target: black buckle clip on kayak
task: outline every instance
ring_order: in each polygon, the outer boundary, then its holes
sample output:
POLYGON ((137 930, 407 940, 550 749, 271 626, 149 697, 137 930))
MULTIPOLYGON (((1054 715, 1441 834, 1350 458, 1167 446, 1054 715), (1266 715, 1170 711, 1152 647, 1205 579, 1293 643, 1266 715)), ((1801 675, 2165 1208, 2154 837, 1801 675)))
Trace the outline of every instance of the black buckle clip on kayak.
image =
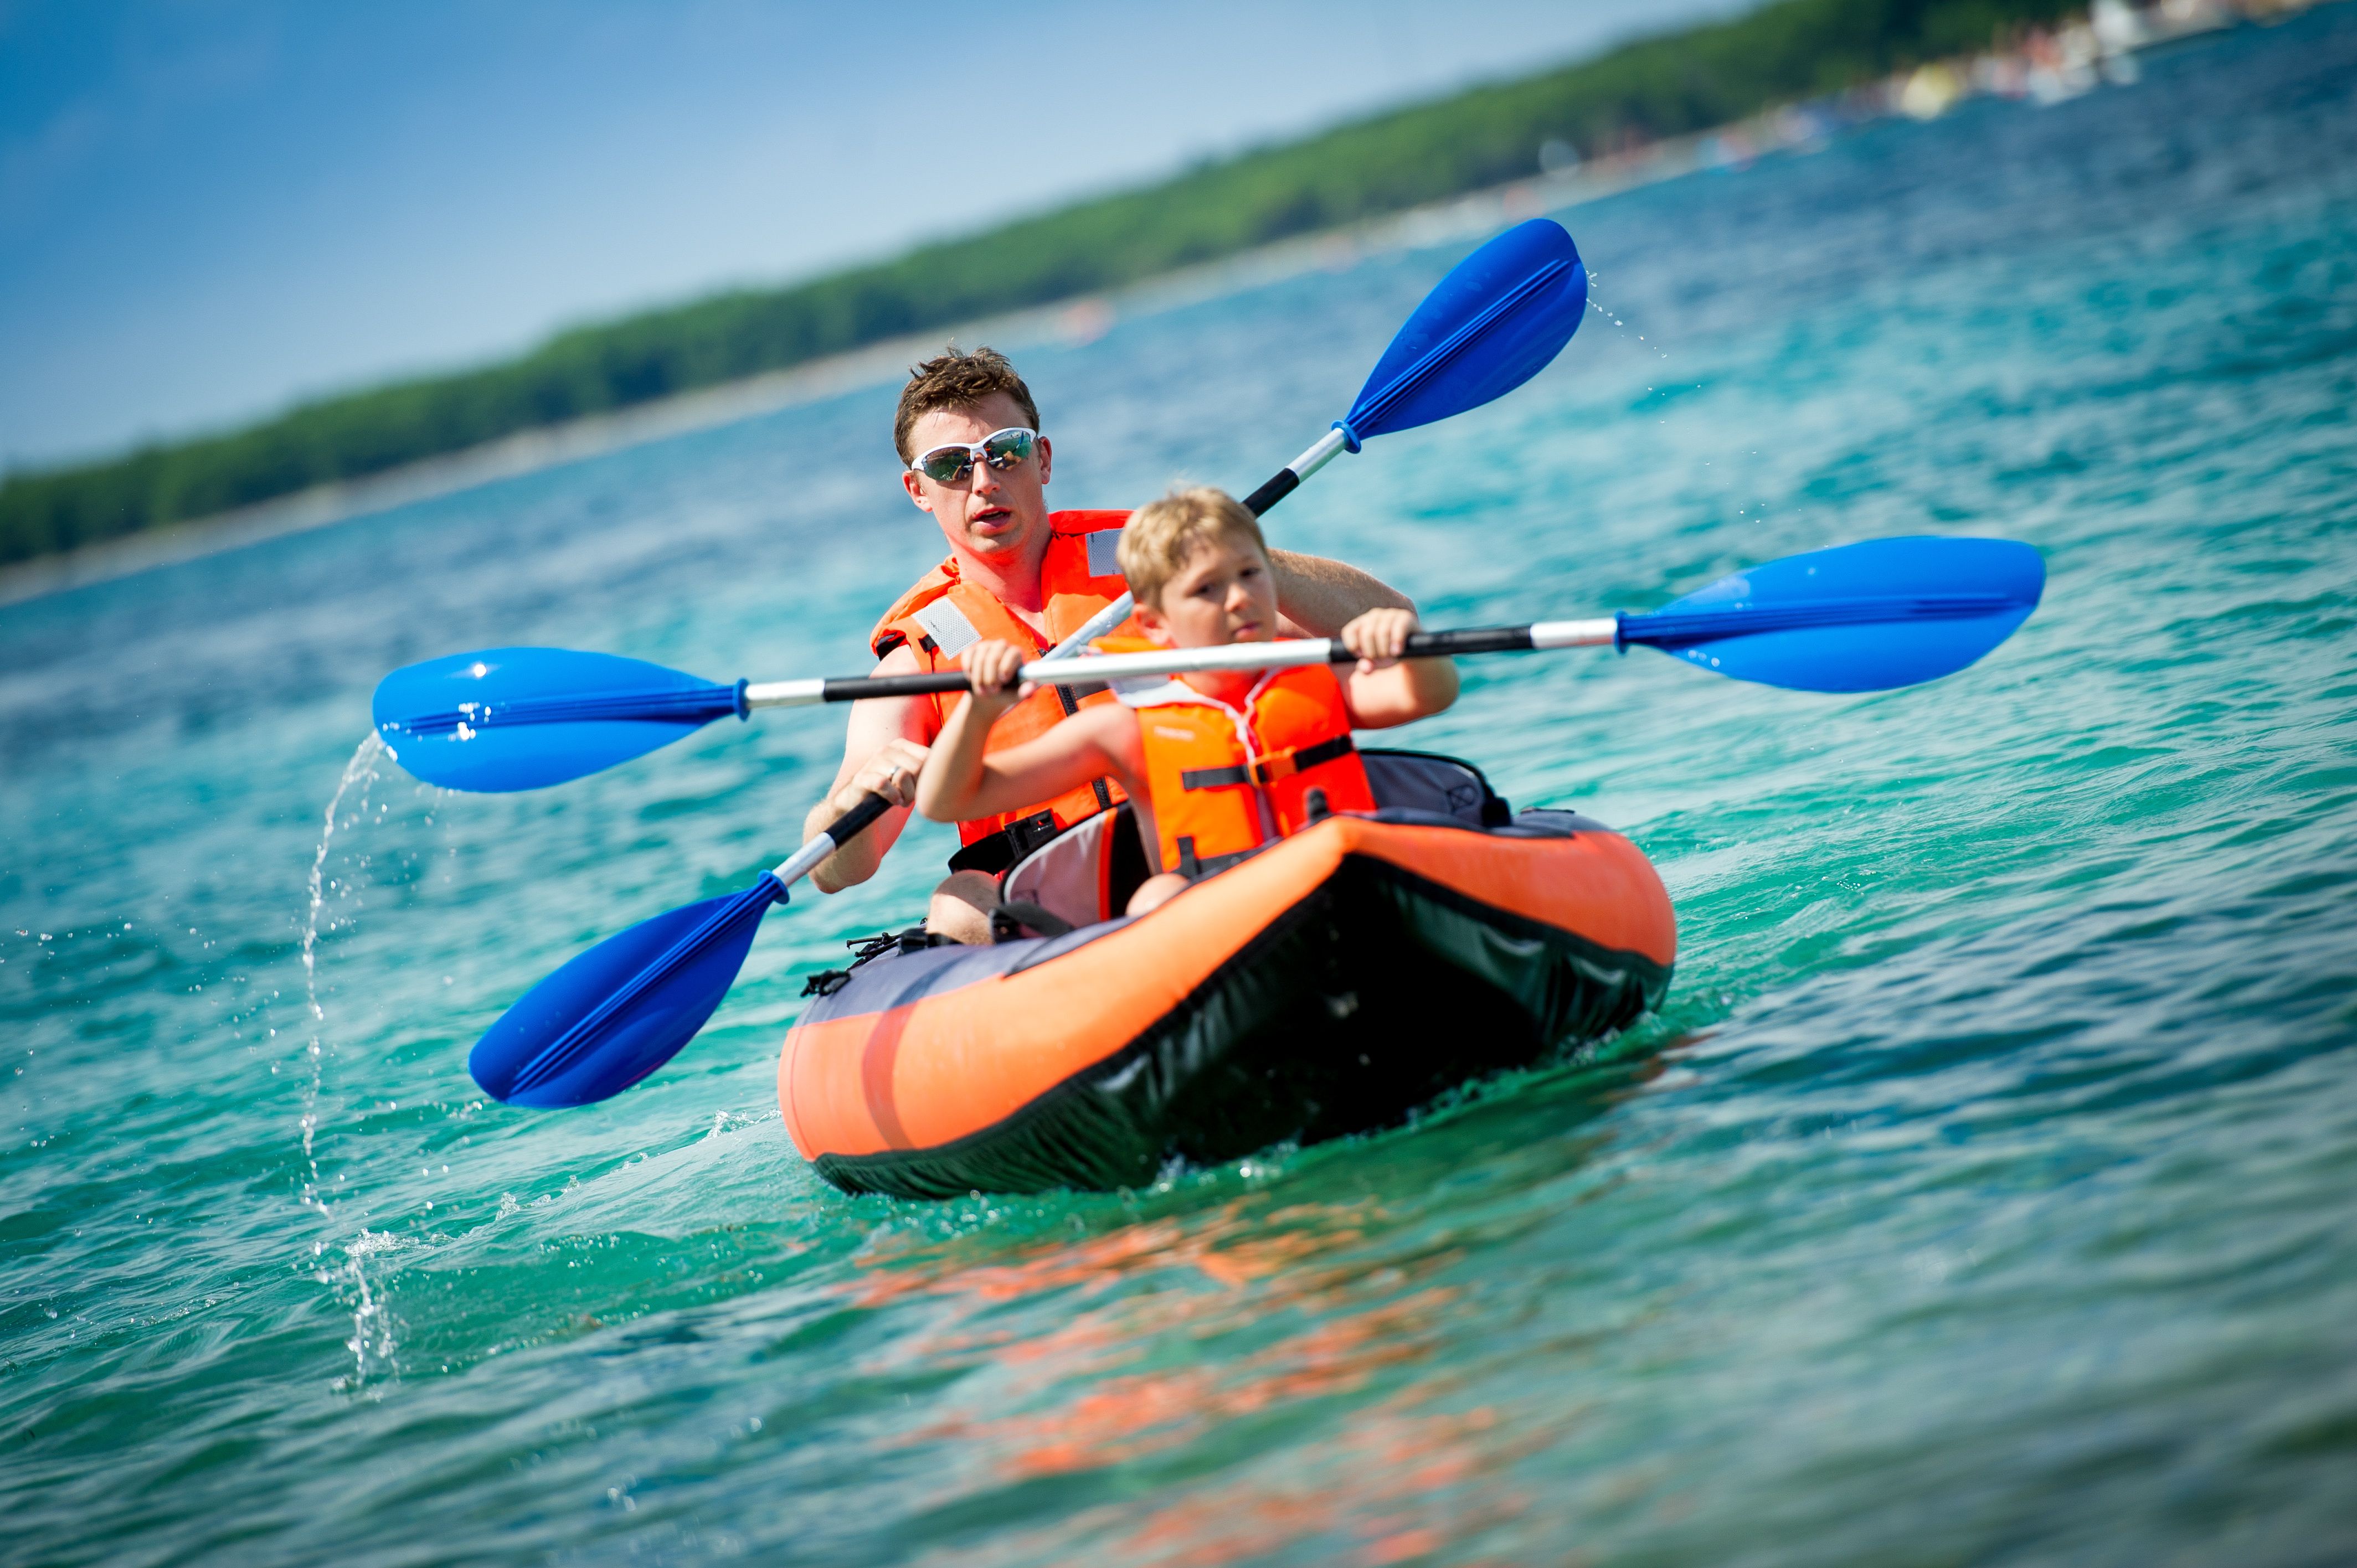
POLYGON ((847 968, 824 970, 807 978, 802 996, 831 996, 851 980, 853 971, 890 951, 909 952, 949 944, 952 939, 928 931, 920 925, 895 932, 882 932, 872 938, 849 940, 844 944, 855 952, 847 968))

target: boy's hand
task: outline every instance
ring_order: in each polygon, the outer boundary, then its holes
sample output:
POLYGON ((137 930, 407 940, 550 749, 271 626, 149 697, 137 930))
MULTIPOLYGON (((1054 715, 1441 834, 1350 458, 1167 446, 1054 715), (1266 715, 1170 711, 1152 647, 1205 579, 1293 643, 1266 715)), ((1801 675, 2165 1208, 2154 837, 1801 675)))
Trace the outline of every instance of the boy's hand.
POLYGON ((1000 639, 981 642, 963 655, 961 667, 969 678, 971 692, 968 700, 974 706, 976 718, 993 722, 1032 691, 1030 684, 1017 684, 1017 677, 1028 656, 1015 645, 1000 639))
POLYGON ((1413 609, 1381 607, 1364 612, 1343 627, 1338 639, 1351 652, 1359 656, 1358 672, 1369 674, 1395 663, 1404 654, 1408 637, 1419 628, 1418 618, 1413 609))

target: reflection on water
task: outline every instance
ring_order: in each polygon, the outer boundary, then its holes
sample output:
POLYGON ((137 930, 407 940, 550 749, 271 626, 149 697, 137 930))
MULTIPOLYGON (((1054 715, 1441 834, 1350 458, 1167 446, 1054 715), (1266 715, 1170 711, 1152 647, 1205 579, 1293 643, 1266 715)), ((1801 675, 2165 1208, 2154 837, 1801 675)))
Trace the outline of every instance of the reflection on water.
MULTIPOLYGON (((1316 1545, 1367 1562, 1395 1562, 1473 1537, 1523 1511, 1518 1495, 1485 1484, 1548 1439, 1493 1403, 1467 1399, 1467 1380, 1443 1366, 1453 1339, 1484 1313, 1476 1260, 1484 1245, 1544 1226, 1605 1142, 1583 1130, 1665 1069, 1651 1052, 1606 1066, 1521 1075, 1439 1119, 1465 1149, 1495 1136, 1514 1156, 1483 1172, 1484 1202, 1435 1213, 1411 1180, 1340 1197, 1319 1189, 1353 1186, 1347 1144, 1253 1171, 1178 1178, 1132 1213, 1122 1207, 1012 1248, 988 1234, 884 1237, 862 1251, 844 1294, 863 1309, 922 1303, 924 1327, 892 1345, 893 1366, 972 1369, 895 1443, 960 1479, 956 1498, 936 1498, 931 1522, 951 1530, 1009 1488, 1144 1465, 1197 1471, 1208 1452, 1224 1460, 1275 1444, 1318 1409, 1348 1410, 1348 1436, 1305 1466, 1286 1465, 1140 1516, 1131 1505, 1084 1509, 1045 1535, 1023 1535, 984 1560, 1051 1559, 1083 1551, 1151 1563, 1226 1562, 1290 1545, 1316 1545)), ((1358 1142, 1391 1146, 1412 1133, 1358 1142)))

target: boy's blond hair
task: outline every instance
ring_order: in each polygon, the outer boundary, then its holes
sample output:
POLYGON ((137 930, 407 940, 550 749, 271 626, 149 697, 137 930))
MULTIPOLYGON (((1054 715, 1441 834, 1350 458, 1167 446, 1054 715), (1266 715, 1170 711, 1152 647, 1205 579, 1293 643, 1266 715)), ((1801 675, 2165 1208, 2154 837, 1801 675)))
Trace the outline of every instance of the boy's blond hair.
POLYGON ((1227 493, 1211 486, 1176 490, 1135 510, 1121 532, 1116 560, 1137 603, 1160 609, 1162 591, 1186 565, 1199 542, 1212 542, 1238 547, 1248 545, 1266 558, 1266 542, 1253 513, 1227 493))

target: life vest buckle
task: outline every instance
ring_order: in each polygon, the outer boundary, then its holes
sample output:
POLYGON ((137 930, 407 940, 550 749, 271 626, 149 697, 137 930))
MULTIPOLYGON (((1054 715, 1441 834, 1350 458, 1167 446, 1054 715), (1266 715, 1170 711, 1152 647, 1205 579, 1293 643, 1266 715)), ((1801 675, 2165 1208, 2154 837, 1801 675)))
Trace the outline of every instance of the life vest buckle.
POLYGON ((1009 822, 1006 826, 964 845, 950 857, 949 865, 952 871, 974 870, 996 876, 1062 832, 1052 810, 1044 810, 1009 822))
POLYGON ((1253 782, 1264 788, 1300 771, 1297 748, 1288 748, 1283 751, 1265 757, 1252 765, 1253 782))
POLYGON ((1311 746, 1290 748, 1269 754, 1250 766, 1249 774, 1252 782, 1264 788, 1275 782, 1351 754, 1355 748, 1352 736, 1344 735, 1311 746))

